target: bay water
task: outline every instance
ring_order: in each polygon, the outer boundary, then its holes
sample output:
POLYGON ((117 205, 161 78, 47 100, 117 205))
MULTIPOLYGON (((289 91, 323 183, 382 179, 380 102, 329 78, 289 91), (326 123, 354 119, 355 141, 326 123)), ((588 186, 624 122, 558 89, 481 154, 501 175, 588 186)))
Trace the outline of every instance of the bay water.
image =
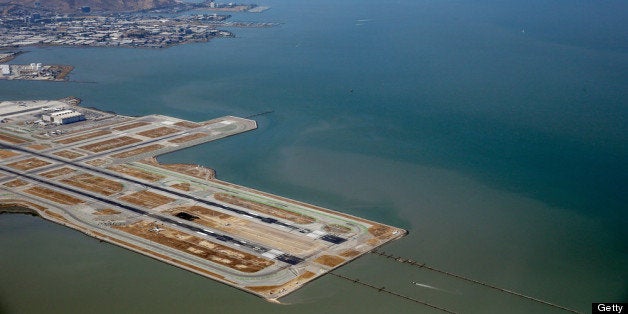
MULTIPOLYGON (((231 20, 280 22, 278 27, 255 29, 231 29, 237 37, 158 50, 117 48, 31 48, 11 63, 72 64, 71 83, 0 81, 0 100, 53 99, 76 95, 84 105, 128 115, 164 114, 199 122, 225 115, 247 116, 266 111, 274 112, 256 117, 258 130, 159 157, 159 161, 199 164, 216 169, 220 179, 408 229, 410 235, 381 249, 387 252, 587 313, 592 302, 625 302, 628 297, 627 203, 628 65, 628 3, 621 1, 409 1, 292 1, 270 0, 258 3, 272 8, 260 14, 238 13, 231 20)), ((170 313, 174 312, 263 313, 433 313, 433 309, 330 276, 323 276, 275 305, 235 289, 30 216, 3 214, 0 218, 0 313, 112 313, 170 313)), ((561 310, 370 254, 335 271, 459 313, 557 313, 561 310)))

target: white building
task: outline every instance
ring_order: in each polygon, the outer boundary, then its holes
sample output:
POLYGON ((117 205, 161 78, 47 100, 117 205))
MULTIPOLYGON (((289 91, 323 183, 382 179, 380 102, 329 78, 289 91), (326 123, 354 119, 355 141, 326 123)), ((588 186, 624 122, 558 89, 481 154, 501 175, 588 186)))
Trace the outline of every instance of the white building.
POLYGON ((64 124, 68 124, 76 122, 86 120, 83 114, 79 112, 72 110, 62 110, 64 111, 59 111, 48 114, 42 115, 42 120, 49 122, 52 122, 59 125, 64 124))
POLYGON ((1 65, 0 66, 0 71, 2 75, 10 75, 10 66, 7 64, 3 64, 1 65))

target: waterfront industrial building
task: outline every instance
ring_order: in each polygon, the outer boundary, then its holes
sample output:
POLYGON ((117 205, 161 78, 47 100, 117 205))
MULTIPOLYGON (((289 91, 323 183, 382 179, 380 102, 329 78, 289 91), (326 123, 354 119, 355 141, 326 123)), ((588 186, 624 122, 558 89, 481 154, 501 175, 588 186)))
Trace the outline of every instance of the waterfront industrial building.
POLYGON ((81 113, 77 111, 71 110, 62 110, 64 111, 59 111, 48 114, 42 115, 42 120, 48 122, 54 123, 59 125, 68 124, 76 122, 85 120, 85 116, 81 113))

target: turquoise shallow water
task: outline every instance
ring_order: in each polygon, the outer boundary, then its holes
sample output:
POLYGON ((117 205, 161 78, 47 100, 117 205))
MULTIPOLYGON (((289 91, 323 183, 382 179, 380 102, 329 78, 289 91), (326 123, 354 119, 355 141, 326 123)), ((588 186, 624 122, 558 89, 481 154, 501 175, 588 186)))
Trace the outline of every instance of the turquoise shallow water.
MULTIPOLYGON (((628 298, 626 217, 628 76, 628 29, 623 2, 570 1, 515 3, 511 1, 401 1, 388 4, 376 1, 267 1, 272 9, 261 14, 237 14, 233 19, 283 22, 281 26, 267 29, 235 29, 236 38, 170 48, 165 50, 34 48, 13 62, 69 63, 76 67, 70 83, 0 82, 1 99, 50 99, 73 95, 84 99, 84 104, 129 115, 162 114, 200 121, 227 114, 244 116, 273 109, 274 113, 258 117, 259 130, 161 157, 159 161, 196 163, 215 168, 221 179, 407 228, 411 235, 384 248, 388 251, 588 313, 591 302, 624 301, 628 298)), ((249 295, 31 217, 0 216, 0 312, 173 312, 241 312, 248 309, 263 312, 430 312, 429 308, 409 303, 326 276, 285 299, 286 306, 271 305, 249 295)), ((550 312, 550 308, 372 256, 366 256, 337 271, 461 313, 509 312, 513 313, 550 312), (421 282, 441 290, 411 286, 411 281, 421 282)))

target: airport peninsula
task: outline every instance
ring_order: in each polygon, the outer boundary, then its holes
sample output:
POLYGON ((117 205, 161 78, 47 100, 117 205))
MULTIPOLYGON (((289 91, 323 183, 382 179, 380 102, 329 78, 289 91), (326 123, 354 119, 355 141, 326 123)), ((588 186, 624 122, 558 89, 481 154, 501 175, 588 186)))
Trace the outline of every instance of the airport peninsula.
POLYGON ((157 163, 155 156, 256 129, 258 124, 253 120, 229 116, 202 122, 194 122, 161 115, 130 117, 78 106, 79 100, 74 97, 59 100, 0 101, 0 212, 27 211, 99 239, 232 286, 273 302, 320 276, 406 234, 406 230, 218 180, 211 169, 195 165, 157 163))

